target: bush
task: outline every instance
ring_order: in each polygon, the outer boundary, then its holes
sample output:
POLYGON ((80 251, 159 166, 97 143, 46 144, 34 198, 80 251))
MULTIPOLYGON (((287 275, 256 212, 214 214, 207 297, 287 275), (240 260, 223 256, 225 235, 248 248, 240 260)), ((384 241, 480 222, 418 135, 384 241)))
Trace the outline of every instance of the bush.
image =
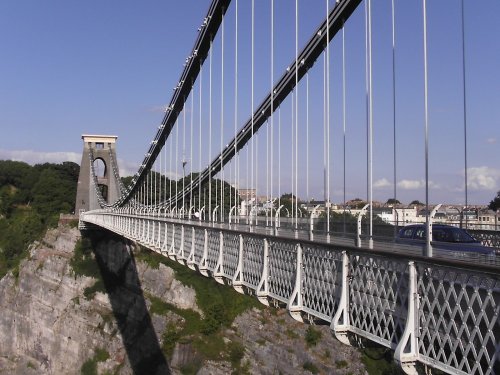
POLYGON ((176 343, 177 343, 181 336, 180 332, 178 331, 176 327, 173 323, 169 323, 162 337, 163 344, 162 345, 162 350, 169 356, 171 356, 175 347, 176 343))
POLYGON ((2 250, 0 254, 0 278, 4 276, 8 271, 14 269, 28 253, 27 249, 30 244, 41 237, 48 227, 56 226, 60 212, 67 213, 73 211, 79 172, 79 166, 71 161, 60 164, 47 164, 31 166, 22 162, 0 160, 0 246, 2 250))
POLYGON ((84 293, 83 291, 84 297, 88 300, 89 300, 93 298, 97 292, 102 292, 102 293, 106 292, 106 290, 103 282, 102 279, 98 279, 92 286, 85 288, 84 293))
POLYGON ((312 326, 308 326, 308 328, 306 332, 305 340, 308 347, 315 346, 317 345, 322 336, 321 332, 317 330, 312 326))
POLYGON ((233 342, 230 344, 229 351, 229 357, 230 361, 234 368, 235 367, 239 367, 240 363, 243 358, 245 353, 245 349, 243 345, 241 343, 237 342, 233 342))
POLYGON ((86 361, 82 366, 81 369, 81 374, 84 375, 97 375, 97 363, 100 362, 105 362, 106 360, 110 358, 110 357, 109 353, 105 350, 100 348, 96 348, 94 356, 86 361))
POLYGON ((92 245, 90 239, 83 237, 76 243, 73 256, 70 261, 70 265, 72 268, 75 276, 86 276, 95 278, 100 279, 100 273, 98 265, 93 256, 92 249, 92 245))
POLYGON ((206 308, 205 315, 201 332, 206 335, 209 335, 216 332, 222 325, 228 321, 225 310, 224 306, 220 303, 214 303, 206 308))
POLYGON ((345 360, 340 360, 335 362, 337 368, 339 369, 344 368, 348 366, 348 362, 345 360))
POLYGON ((319 370, 312 362, 308 361, 303 364, 304 371, 305 370, 311 372, 312 374, 316 374, 320 371, 319 370))

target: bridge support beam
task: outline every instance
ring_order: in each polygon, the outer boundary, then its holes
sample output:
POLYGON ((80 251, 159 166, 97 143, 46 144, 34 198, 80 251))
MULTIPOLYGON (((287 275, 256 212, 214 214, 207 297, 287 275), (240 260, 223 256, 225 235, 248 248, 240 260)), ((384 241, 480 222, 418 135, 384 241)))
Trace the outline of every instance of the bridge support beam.
POLYGON ((302 293, 302 247, 299 243, 297 246, 296 271, 296 275, 295 286, 288 303, 287 308, 290 314, 294 319, 298 321, 303 322, 303 320, 301 312, 303 308, 302 293))
POLYGON ((217 263, 214 272, 214 278, 218 283, 223 284, 224 284, 224 279, 223 274, 224 276, 223 265, 223 245, 224 247, 223 240, 224 242, 223 235, 223 231, 219 232, 219 254, 217 263))
POLYGON ((409 280, 408 303, 408 309, 406 325, 403 335, 395 351, 394 360, 399 363, 405 373, 411 375, 417 375, 416 363, 418 358, 418 311, 419 297, 417 291, 417 273, 415 265, 413 261, 409 261, 409 280))
POLYGON ((350 281, 349 272, 349 258, 346 251, 342 251, 341 295, 338 307, 331 324, 331 328, 334 332, 335 335, 338 340, 347 345, 351 345, 347 334, 350 328, 349 305, 349 285, 350 281))
POLYGON ((187 261, 187 265, 190 269, 195 270, 196 270, 195 263, 195 245, 196 247, 195 238, 195 230, 193 226, 191 229, 191 234, 192 238, 191 245, 190 253, 189 253, 187 261))
POLYGON ((207 264, 208 260, 208 233, 207 229, 204 229, 204 242, 203 255, 199 265, 199 272, 203 275, 207 277, 209 277, 208 266, 207 264))
POLYGON ((261 279, 258 285, 256 295, 257 293, 257 297, 262 304, 269 306, 269 302, 268 298, 269 292, 269 281, 268 283, 269 275, 269 243, 267 237, 264 241, 263 269, 262 272, 261 279))
POLYGON ((236 291, 243 294, 244 293, 243 286, 243 248, 244 244, 243 237, 240 233, 239 238, 239 246, 238 263, 236 271, 232 281, 233 286, 236 291))
POLYGON ((175 237, 176 225, 174 224, 172 224, 171 235, 170 244, 168 252, 168 257, 173 260, 175 260, 175 237))

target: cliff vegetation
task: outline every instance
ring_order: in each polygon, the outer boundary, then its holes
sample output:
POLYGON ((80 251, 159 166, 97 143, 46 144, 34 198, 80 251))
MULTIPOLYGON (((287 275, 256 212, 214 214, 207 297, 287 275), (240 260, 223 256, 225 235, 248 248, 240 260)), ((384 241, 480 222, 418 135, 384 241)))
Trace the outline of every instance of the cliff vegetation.
POLYGON ((0 160, 0 279, 11 269, 17 275, 20 260, 26 256, 28 245, 34 241, 40 239, 47 228, 56 226, 60 213, 73 213, 79 172, 79 165, 68 161, 61 164, 52 164, 48 163, 31 166, 23 162, 4 160, 0 160))

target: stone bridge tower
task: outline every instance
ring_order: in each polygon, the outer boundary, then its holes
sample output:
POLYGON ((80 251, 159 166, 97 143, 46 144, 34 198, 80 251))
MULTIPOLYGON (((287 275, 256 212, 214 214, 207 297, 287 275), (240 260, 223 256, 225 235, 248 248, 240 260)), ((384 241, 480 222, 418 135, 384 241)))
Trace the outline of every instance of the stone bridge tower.
POLYGON ((112 203, 118 199, 120 195, 118 176, 118 170, 115 147, 117 136, 91 135, 82 135, 84 145, 76 195, 75 214, 79 214, 82 210, 86 211, 101 208, 98 201, 92 176, 92 166, 96 175, 98 187, 104 199, 108 203, 112 203))

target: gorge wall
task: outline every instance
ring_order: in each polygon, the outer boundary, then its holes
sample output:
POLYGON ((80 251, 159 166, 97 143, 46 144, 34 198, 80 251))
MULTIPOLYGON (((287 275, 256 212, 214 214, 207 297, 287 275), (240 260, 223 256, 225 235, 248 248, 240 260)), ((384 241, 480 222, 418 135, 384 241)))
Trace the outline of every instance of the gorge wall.
MULTIPOLYGON (((22 262, 17 275, 10 273, 0 281, 0 373, 13 374, 166 374, 170 373, 227 374, 236 373, 269 374, 322 373, 327 374, 366 374, 360 352, 335 340, 328 326, 310 326, 296 322, 283 309, 265 308, 256 304, 234 317, 220 322, 218 315, 230 316, 231 312, 220 311, 220 304, 207 305, 207 296, 200 299, 194 287, 183 284, 176 276, 175 265, 162 260, 148 261, 150 255, 138 250, 131 244, 106 232, 94 233, 91 237, 93 267, 98 271, 95 277, 87 276, 75 269, 75 246, 80 240, 80 232, 66 225, 48 231, 44 239, 31 245, 29 258, 22 262), (193 328, 201 326, 201 333, 193 328)), ((235 293, 230 299, 244 298, 226 286, 215 285, 210 288, 226 288, 223 293, 235 293)), ((201 279, 201 285, 214 283, 212 279, 201 279)), ((200 275, 188 275, 189 278, 204 278, 200 275)))

